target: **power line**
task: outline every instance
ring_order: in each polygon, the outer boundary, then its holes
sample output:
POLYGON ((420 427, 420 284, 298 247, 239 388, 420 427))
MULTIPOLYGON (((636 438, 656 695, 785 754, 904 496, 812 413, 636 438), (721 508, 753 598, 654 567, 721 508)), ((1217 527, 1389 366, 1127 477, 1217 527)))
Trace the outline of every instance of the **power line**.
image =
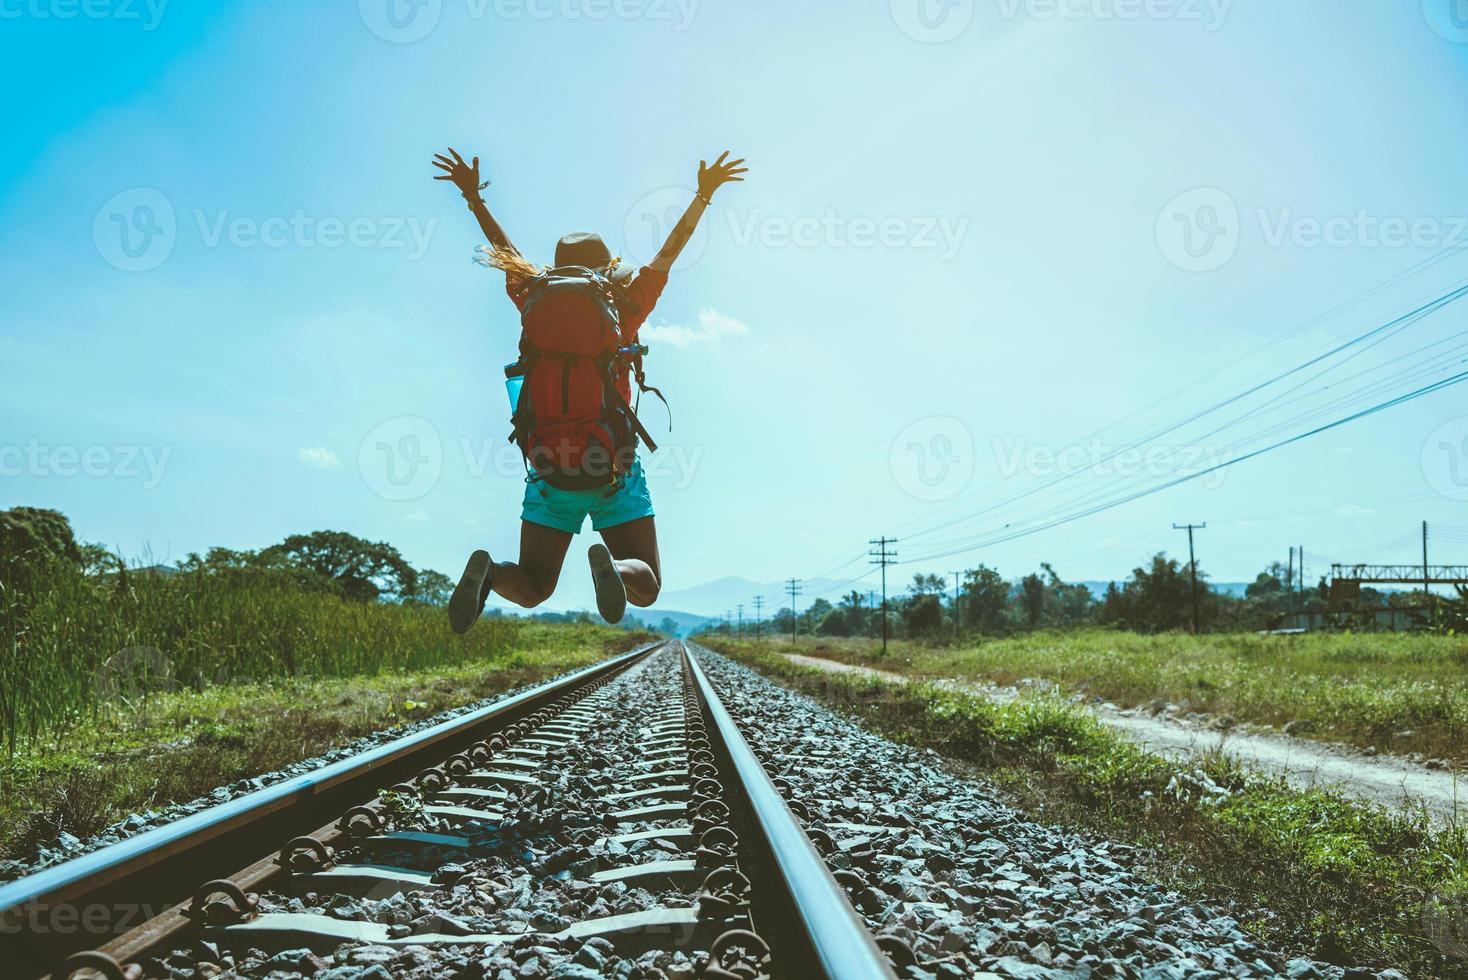
MULTIPOLYGON (((1113 461, 1123 453, 1131 452, 1152 441, 1212 414, 1380 335, 1417 321, 1468 295, 1468 283, 1435 297, 1412 310, 1250 387, 1196 412, 1186 418, 1169 424, 1104 455, 1093 463, 1093 468, 1113 461)), ((909 537, 922 537, 948 530, 1002 507, 1069 480, 1086 470, 1071 470, 1051 478, 1035 488, 1015 494, 962 516, 927 529, 914 532, 909 537)))
POLYGON ((902 564, 942 559, 1049 530, 1157 493, 1252 459, 1458 384, 1468 379, 1468 372, 1462 372, 1315 428, 1218 464, 1128 494, 1122 497, 1076 512, 1060 516, 1038 525, 945 551, 905 560, 902 564))

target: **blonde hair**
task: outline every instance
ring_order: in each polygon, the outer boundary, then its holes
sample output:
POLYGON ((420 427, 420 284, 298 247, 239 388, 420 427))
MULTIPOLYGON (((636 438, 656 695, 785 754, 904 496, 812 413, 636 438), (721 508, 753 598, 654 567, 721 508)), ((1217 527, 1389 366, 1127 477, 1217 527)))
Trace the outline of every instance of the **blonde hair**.
POLYGON ((507 287, 512 291, 518 291, 523 288, 528 280, 540 274, 544 270, 527 259, 515 249, 503 246, 478 246, 474 261, 487 268, 497 268, 506 274, 507 287))

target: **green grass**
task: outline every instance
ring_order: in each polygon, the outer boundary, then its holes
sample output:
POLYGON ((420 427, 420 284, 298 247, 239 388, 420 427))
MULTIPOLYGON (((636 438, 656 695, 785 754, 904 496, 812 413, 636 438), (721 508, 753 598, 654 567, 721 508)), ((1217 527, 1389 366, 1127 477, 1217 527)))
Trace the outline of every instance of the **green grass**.
POLYGON ((451 633, 440 608, 354 601, 305 586, 288 576, 247 572, 190 573, 169 577, 134 573, 121 578, 91 578, 61 563, 39 567, 28 596, 0 591, 0 741, 11 754, 38 744, 64 745, 71 730, 150 691, 291 678, 355 677, 429 670, 499 656, 515 648, 523 625, 516 620, 484 620, 462 640, 451 633))
POLYGON ((1029 696, 1005 705, 938 685, 882 682, 800 666, 762 646, 712 641, 710 645, 900 741, 934 749, 992 780, 1035 817, 1144 846, 1152 872, 1189 894, 1230 903, 1246 929, 1267 943, 1343 964, 1395 967, 1413 976, 1465 977, 1464 961, 1446 956, 1426 933, 1423 911, 1435 892, 1449 895, 1454 926, 1461 930, 1468 839, 1460 830, 1436 831, 1424 814, 1393 812, 1320 791, 1304 792, 1246 773, 1221 757, 1207 757, 1184 770, 1111 734, 1090 715, 1053 696, 1029 696))
POLYGON ((517 624, 511 640, 501 635, 493 653, 464 655, 454 665, 407 671, 385 670, 354 677, 287 677, 166 692, 129 703, 117 703, 69 729, 62 742, 30 745, 26 750, 0 761, 0 858, 23 858, 64 831, 84 838, 133 813, 198 797, 212 790, 315 755, 358 738, 601 660, 649 638, 605 627, 517 624))
POLYGON ((905 642, 894 643, 885 659, 874 640, 802 640, 798 648, 782 643, 778 648, 892 671, 921 680, 956 679, 1009 685, 1024 679, 1051 681, 1067 692, 1078 692, 1130 707, 1160 699, 1188 710, 1281 727, 1293 721, 1292 733, 1405 754, 1414 752, 1468 763, 1468 637, 1409 634, 1321 634, 1279 637, 1250 634, 1148 636, 1101 630, 1043 632, 944 647, 905 642))

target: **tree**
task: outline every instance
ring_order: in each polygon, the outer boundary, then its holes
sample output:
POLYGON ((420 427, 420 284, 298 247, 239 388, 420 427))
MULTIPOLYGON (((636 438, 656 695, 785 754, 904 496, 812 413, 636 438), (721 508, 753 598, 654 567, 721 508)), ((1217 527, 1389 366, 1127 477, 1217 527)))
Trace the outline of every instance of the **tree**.
POLYGON ((825 599, 817 598, 801 615, 801 631, 810 634, 815 634, 820 625, 833 610, 831 603, 825 599))
POLYGON ((1039 626, 1044 615, 1047 592, 1046 583, 1037 575, 1032 573, 1024 577, 1021 583, 1021 596, 1022 606, 1029 628, 1034 629, 1039 626))
POLYGON ((309 569, 339 583, 346 596, 357 601, 371 602, 382 596, 403 599, 413 596, 417 587, 417 573, 390 544, 370 542, 341 531, 318 531, 308 534, 294 535, 260 553, 261 559, 269 564, 277 562, 309 569))
POLYGON ((76 571, 82 567, 84 556, 76 541, 68 519, 58 511, 31 507, 18 507, 0 512, 0 613, 8 609, 18 612, 30 605, 29 597, 45 589, 45 568, 52 565, 76 571))
POLYGON ((1003 632, 1004 610, 1009 598, 1010 586, 996 570, 982 565, 964 574, 963 597, 962 607, 966 625, 983 633, 1003 632))
POLYGON ((903 615, 908 634, 912 636, 930 636, 942 629, 942 608, 940 596, 929 593, 916 596, 906 603, 903 615))
POLYGON ((661 621, 658 627, 658 632, 671 637, 675 637, 679 635, 679 627, 677 621, 670 617, 664 617, 661 621))
POLYGON ((1072 625, 1088 621, 1094 615, 1095 599, 1087 585, 1071 584, 1062 581, 1050 563, 1042 563, 1042 569, 1045 573, 1049 599, 1048 603, 1053 621, 1062 625, 1072 625))
POLYGON ((416 572, 416 585, 412 594, 404 600, 414 604, 433 606, 446 606, 456 585, 449 577, 435 570, 428 569, 416 572))
POLYGON ((853 627, 850 608, 844 606, 833 609, 824 616, 818 625, 816 630, 819 635, 828 636, 846 637, 852 635, 853 627))
MULTIPOLYGON (((1159 632, 1184 629, 1190 625, 1192 602, 1191 576, 1185 566, 1159 552, 1147 568, 1136 568, 1120 589, 1109 586, 1102 609, 1102 622, 1140 632, 1159 632)), ((1200 570, 1198 574, 1200 589, 1200 627, 1210 622, 1218 611, 1217 596, 1206 585, 1204 573, 1200 570)))
POLYGON ((946 580, 941 576, 934 574, 925 574, 919 573, 914 575, 913 581, 908 588, 910 595, 915 596, 942 594, 946 588, 946 580))

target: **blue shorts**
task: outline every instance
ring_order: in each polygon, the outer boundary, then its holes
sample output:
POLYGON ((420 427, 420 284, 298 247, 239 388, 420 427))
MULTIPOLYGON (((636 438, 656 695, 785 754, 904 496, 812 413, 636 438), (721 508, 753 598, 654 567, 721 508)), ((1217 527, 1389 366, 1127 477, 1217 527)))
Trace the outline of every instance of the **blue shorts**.
POLYGON ((573 491, 559 489, 540 482, 527 483, 521 520, 578 535, 588 515, 592 518, 594 530, 598 531, 655 515, 641 462, 636 460, 620 488, 573 491))

